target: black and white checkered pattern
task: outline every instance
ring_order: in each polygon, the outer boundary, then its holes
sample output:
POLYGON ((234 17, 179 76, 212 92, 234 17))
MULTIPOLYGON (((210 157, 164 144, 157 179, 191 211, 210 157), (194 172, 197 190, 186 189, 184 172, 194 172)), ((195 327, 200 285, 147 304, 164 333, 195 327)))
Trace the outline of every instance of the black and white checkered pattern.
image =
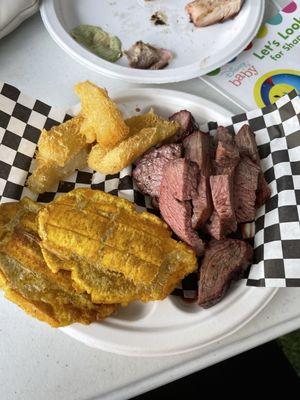
MULTIPOLYGON (((251 240, 255 231, 254 243, 255 251, 255 262, 244 282, 251 286, 300 286, 300 226, 299 221, 300 199, 300 98, 293 92, 279 100, 275 105, 232 117, 226 124, 230 130, 236 133, 243 124, 248 123, 254 131, 259 149, 262 167, 267 181, 272 191, 272 197, 264 206, 259 209, 255 223, 244 224, 236 235, 251 240)), ((53 191, 36 196, 31 193, 25 185, 26 179, 33 170, 35 162, 34 155, 41 128, 47 129, 70 118, 66 111, 56 109, 38 100, 34 100, 24 95, 16 88, 5 83, 0 83, 0 202, 16 201, 25 196, 43 203, 49 202, 58 195, 79 187, 90 186, 127 199, 135 203, 138 209, 153 212, 149 198, 142 195, 135 187, 131 175, 131 167, 126 168, 117 174, 104 176, 87 168, 76 172, 66 180, 59 183, 53 191)), ((194 297, 197 287, 195 273, 182 282, 181 286, 174 292, 190 300, 194 297)), ((213 134, 217 126, 217 122, 210 122, 201 128, 208 130, 213 134)))

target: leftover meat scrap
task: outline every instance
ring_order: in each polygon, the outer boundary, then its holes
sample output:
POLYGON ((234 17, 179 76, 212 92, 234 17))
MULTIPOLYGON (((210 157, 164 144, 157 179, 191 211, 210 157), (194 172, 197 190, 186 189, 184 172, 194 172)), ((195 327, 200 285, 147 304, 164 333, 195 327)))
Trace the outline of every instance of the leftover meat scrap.
POLYGON ((197 27, 203 27, 208 26, 214 24, 218 22, 222 22, 228 19, 232 18, 238 14, 245 0, 196 0, 187 4, 185 8, 190 17, 191 21, 197 27))
POLYGON ((147 43, 141 42, 143 41, 138 41, 128 50, 124 52, 128 60, 130 67, 138 69, 150 69, 155 70, 162 69, 167 66, 173 57, 172 53, 169 50, 161 48, 157 48, 147 43))

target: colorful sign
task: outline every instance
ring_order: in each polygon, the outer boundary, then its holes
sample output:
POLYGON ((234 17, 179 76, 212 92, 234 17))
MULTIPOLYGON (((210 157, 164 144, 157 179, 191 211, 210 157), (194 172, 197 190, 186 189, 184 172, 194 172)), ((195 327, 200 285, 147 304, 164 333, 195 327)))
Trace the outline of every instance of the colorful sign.
POLYGON ((261 107, 272 104, 279 98, 293 90, 296 90, 300 96, 300 7, 299 1, 293 1, 272 18, 267 21, 260 29, 255 40, 249 44, 242 54, 223 67, 209 73, 204 79, 208 83, 212 85, 246 109, 252 109, 258 106, 261 107))

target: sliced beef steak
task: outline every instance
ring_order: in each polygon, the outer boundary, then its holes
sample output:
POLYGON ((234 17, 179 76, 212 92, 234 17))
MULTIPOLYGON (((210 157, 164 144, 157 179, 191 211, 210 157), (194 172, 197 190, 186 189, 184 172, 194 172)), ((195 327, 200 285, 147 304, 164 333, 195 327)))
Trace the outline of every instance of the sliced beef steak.
POLYGON ((187 136, 198 129, 198 125, 193 116, 189 111, 185 110, 181 110, 181 111, 175 113, 169 117, 169 120, 178 122, 180 124, 181 128, 179 131, 175 136, 175 141, 180 141, 184 139, 187 136))
POLYGON ((214 210, 206 226, 207 232, 214 238, 218 240, 224 239, 230 233, 235 231, 236 229, 236 223, 235 225, 233 221, 231 226, 230 227, 229 222, 225 221, 222 219, 220 217, 215 210, 214 210))
POLYGON ((197 191, 197 196, 192 198, 193 211, 192 220, 192 226, 194 229, 198 229, 205 224, 210 217, 213 209, 211 194, 210 188, 209 179, 202 175, 201 174, 200 180, 197 191))
POLYGON ((204 308, 211 307, 223 298, 233 279, 239 279, 243 273, 252 261, 253 253, 252 247, 246 242, 240 240, 230 239, 220 240, 221 241, 211 240, 205 252, 204 258, 200 267, 200 273, 198 297, 198 304, 204 308))
POLYGON ((230 143, 219 141, 217 145, 215 156, 215 175, 233 175, 236 167, 238 164, 240 159, 239 152, 237 147, 234 143, 230 143))
POLYGON ((228 175, 217 175, 210 177, 210 181, 212 197, 214 208, 214 212, 211 219, 208 229, 210 233, 214 238, 219 240, 224 238, 228 234, 237 230, 237 224, 235 214, 234 204, 233 189, 233 178, 228 175))
MULTIPOLYGON (((249 126, 249 125, 244 124, 235 137, 235 140, 241 154, 250 157, 252 161, 254 161, 260 168, 260 159, 258 150, 254 134, 249 126)), ((261 206, 268 200, 271 195, 271 189, 269 188, 264 176, 263 171, 262 173, 261 169, 258 178, 258 185, 256 193, 256 205, 255 203, 256 208, 261 206)))
POLYGON ((237 223, 240 224, 240 223, 249 222, 253 221, 255 219, 256 211, 255 205, 256 199, 256 195, 255 191, 241 188, 241 189, 236 191, 235 194, 235 207, 237 223))
POLYGON ((183 143, 184 153, 185 157, 191 161, 195 162, 198 166, 202 175, 209 177, 211 174, 211 170, 210 147, 210 138, 209 134, 199 131, 195 131, 184 139, 183 143))
POLYGON ((153 197, 158 197, 164 166, 170 161, 181 157, 182 149, 182 144, 168 144, 154 149, 147 153, 137 162, 136 167, 133 171, 132 175, 135 182, 139 190, 144 194, 149 195, 153 197))
POLYGON ((246 189, 253 190, 255 191, 257 189, 258 181, 258 176, 261 170, 259 166, 248 157, 244 156, 245 157, 242 157, 239 164, 236 169, 235 180, 235 184, 246 189))
MULTIPOLYGON (((179 238, 192 247, 198 256, 203 254, 204 248, 204 244, 196 232, 192 227, 192 209, 190 201, 179 201, 174 195, 174 189, 173 180, 176 174, 178 183, 180 177, 176 165, 176 160, 170 162, 165 166, 160 189, 159 205, 160 213, 165 221, 179 238)), ((183 187, 185 183, 181 182, 179 186, 183 187)), ((181 180, 184 180, 184 174, 181 175, 181 180)))
POLYGON ((169 188, 170 191, 175 198, 180 201, 186 201, 191 199, 196 196, 197 192, 199 171, 197 164, 193 163, 189 161, 184 158, 181 158, 168 163, 164 168, 164 174, 168 182, 169 188))
POLYGON ((202 255, 204 251, 204 243, 199 237, 195 230, 193 230, 191 220, 192 212, 190 203, 186 201, 185 202, 181 202, 174 198, 170 192, 168 188, 162 185, 161 195, 159 200, 160 212, 163 218, 177 236, 186 243, 193 248, 193 249, 198 256, 202 255))
POLYGON ((242 127, 236 135, 235 137, 235 141, 239 150, 241 155, 245 155, 249 157, 255 162, 259 164, 260 159, 254 133, 252 131, 249 125, 246 124, 242 126, 242 127))
POLYGON ((235 143, 234 142, 234 135, 226 128, 222 126, 217 127, 217 131, 215 137, 215 142, 217 143, 220 141, 224 143, 231 144, 235 143))
POLYGON ((259 166, 248 157, 244 155, 241 160, 235 171, 234 186, 235 204, 235 208, 237 223, 241 223, 255 220, 256 209, 255 205, 256 199, 256 193, 258 186, 258 178, 261 171, 259 166))
POLYGON ((183 144, 185 156, 188 159, 194 162, 198 165, 200 172, 199 184, 197 190, 197 195, 192 200, 193 210, 192 225, 196 230, 206 223, 212 212, 212 203, 210 191, 209 177, 210 177, 212 168, 210 154, 210 136, 207 134, 200 131, 196 131, 184 139, 183 144))
POLYGON ((264 175, 262 171, 260 171, 258 178, 258 187, 256 193, 256 208, 258 208, 260 207, 270 198, 271 194, 271 190, 266 181, 264 175))
POLYGON ((159 210, 159 198, 157 197, 152 197, 151 200, 151 204, 154 209, 159 210))

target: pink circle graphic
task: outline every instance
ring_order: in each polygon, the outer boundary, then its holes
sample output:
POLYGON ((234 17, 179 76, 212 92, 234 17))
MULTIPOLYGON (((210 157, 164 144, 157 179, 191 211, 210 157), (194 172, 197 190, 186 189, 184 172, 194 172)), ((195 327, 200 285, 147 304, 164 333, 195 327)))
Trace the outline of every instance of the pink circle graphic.
POLYGON ((294 2, 292 2, 285 7, 284 7, 282 11, 286 13, 292 13, 297 10, 297 6, 296 2, 292 1, 294 2))

